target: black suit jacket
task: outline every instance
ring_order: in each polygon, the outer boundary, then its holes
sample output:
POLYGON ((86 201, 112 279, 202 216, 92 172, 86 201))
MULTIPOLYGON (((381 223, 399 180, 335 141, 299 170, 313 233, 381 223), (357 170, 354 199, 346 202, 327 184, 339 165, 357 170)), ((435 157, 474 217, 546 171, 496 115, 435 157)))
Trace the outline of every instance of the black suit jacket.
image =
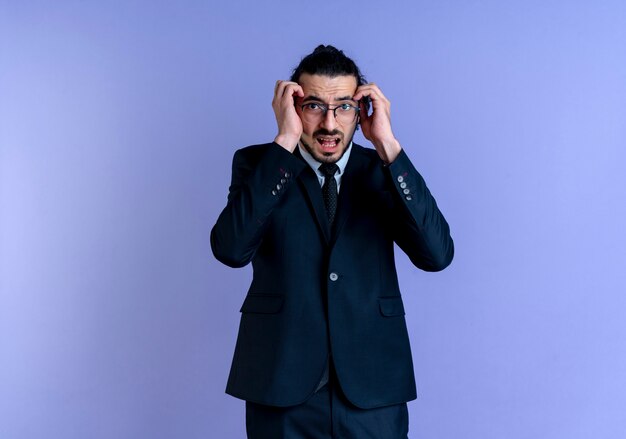
POLYGON ((267 405, 288 406, 302 403, 315 391, 329 358, 330 353, 341 387, 349 400, 358 407, 370 408, 408 401, 416 397, 413 365, 394 259, 394 241, 398 244, 416 266, 427 271, 440 271, 452 261, 453 245, 448 226, 423 180, 403 151, 391 165, 385 167, 375 151, 354 144, 342 179, 333 231, 329 227, 319 183, 314 172, 300 156, 272 143, 243 148, 235 153, 228 202, 211 232, 211 246, 216 258, 231 268, 253 263, 253 280, 241 309, 241 323, 226 392, 238 398, 267 405))

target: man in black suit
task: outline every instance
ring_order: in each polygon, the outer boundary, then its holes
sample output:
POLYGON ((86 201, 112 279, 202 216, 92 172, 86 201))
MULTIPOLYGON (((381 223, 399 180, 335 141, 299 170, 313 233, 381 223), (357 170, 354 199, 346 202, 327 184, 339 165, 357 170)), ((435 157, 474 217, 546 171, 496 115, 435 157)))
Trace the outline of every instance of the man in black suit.
POLYGON ((245 400, 248 438, 406 438, 409 429, 406 402, 416 397, 412 359, 394 260, 394 242, 424 271, 440 271, 450 264, 454 250, 447 223, 426 186, 392 132, 389 102, 374 83, 366 83, 354 61, 332 46, 320 46, 300 62, 289 81, 276 81, 273 104, 279 132, 272 143, 246 147, 235 152, 228 201, 210 235, 214 257, 232 268, 253 264, 253 279, 241 309, 241 323, 226 393, 245 400), (351 142, 358 124, 375 149, 365 148, 351 142))

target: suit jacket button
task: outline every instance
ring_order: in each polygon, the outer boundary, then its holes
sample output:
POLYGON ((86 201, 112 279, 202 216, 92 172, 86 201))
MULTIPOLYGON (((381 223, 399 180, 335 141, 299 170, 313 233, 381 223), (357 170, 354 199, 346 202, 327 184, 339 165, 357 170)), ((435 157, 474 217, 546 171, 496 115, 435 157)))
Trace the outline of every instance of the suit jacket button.
POLYGON ((402 182, 400 185, 401 188, 403 189, 407 187, 407 183, 406 182, 402 182))
POLYGON ((289 172, 285 172, 284 175, 285 178, 290 178, 291 174, 289 172))
POLYGON ((411 191, 407 188, 406 187, 403 191, 404 194, 409 194, 410 192, 411 191))
POLYGON ((405 198, 407 201, 411 201, 412 200, 412 196, 408 195, 407 194, 405 198))
POLYGON ((401 183, 404 181, 403 175, 402 177, 401 175, 397 177, 397 181, 401 183))
POLYGON ((273 196, 274 194, 274 196, 277 195, 277 191, 276 190, 272 190, 271 192, 273 196))
POLYGON ((284 178, 281 178, 280 182, 282 183, 280 184, 284 184, 288 181, 284 178))
POLYGON ((337 281, 339 277, 337 273, 331 272, 329 276, 329 279, 334 282, 335 281, 337 281))
POLYGON ((276 186, 276 190, 280 190, 282 189, 282 185, 281 184, 277 184, 276 186))

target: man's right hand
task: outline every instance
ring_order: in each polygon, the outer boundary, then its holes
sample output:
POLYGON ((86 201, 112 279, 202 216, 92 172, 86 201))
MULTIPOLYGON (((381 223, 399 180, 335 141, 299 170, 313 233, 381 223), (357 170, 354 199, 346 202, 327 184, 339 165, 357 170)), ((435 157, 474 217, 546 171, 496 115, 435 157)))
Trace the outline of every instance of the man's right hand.
POLYGON ((303 88, 295 82, 278 80, 276 83, 272 105, 278 125, 278 133, 274 140, 279 145, 291 152, 294 151, 300 139, 303 129, 302 122, 296 111, 294 103, 294 96, 304 97, 303 88))

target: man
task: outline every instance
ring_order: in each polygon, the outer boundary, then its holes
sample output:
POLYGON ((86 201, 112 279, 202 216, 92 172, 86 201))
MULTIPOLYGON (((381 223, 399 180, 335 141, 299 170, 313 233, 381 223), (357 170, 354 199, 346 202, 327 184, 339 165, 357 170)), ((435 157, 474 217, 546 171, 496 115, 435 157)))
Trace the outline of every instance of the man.
POLYGON ((279 130, 274 142, 241 149, 235 153, 228 202, 210 235, 214 256, 229 267, 241 267, 253 262, 253 280, 241 309, 241 323, 226 393, 245 400, 248 438, 407 438, 408 427, 407 401, 416 397, 412 360, 394 261, 394 241, 422 270, 439 271, 449 265, 454 254, 448 225, 418 172, 414 168, 391 130, 390 103, 374 83, 366 84, 356 64, 335 47, 322 45, 302 60, 289 81, 277 81, 272 102, 279 130), (367 149, 351 142, 358 124, 375 149, 367 149))

